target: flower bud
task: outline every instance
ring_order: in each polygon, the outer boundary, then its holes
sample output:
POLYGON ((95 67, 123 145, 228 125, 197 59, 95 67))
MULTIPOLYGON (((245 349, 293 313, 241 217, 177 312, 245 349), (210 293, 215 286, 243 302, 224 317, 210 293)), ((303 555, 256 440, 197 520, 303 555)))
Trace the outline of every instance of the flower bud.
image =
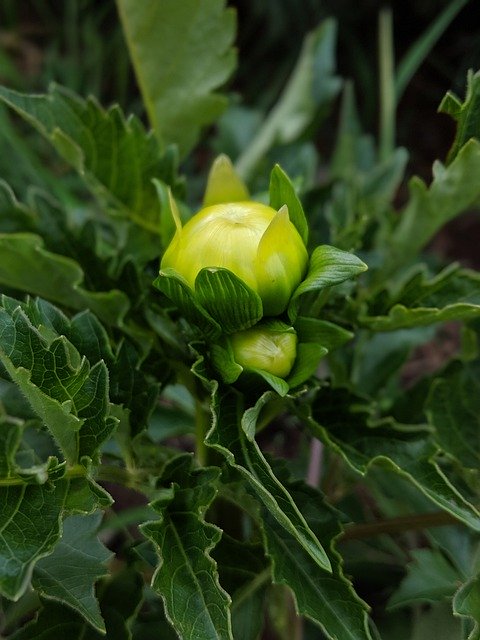
POLYGON ((268 206, 251 201, 241 201, 216 204, 204 208, 187 222, 183 228, 178 223, 176 235, 166 250, 161 263, 161 269, 172 268, 186 280, 190 287, 194 289, 195 280, 200 270, 206 267, 217 267, 229 269, 261 297, 264 315, 271 316, 279 315, 284 311, 293 292, 301 281, 305 273, 308 259, 306 248, 296 228, 289 219, 287 207, 282 207, 278 212, 268 206))
POLYGON ((259 369, 281 378, 287 377, 293 366, 296 357, 297 345, 297 336, 294 329, 283 323, 276 321, 275 322, 259 324, 249 329, 229 335, 229 340, 235 362, 246 369, 259 369))

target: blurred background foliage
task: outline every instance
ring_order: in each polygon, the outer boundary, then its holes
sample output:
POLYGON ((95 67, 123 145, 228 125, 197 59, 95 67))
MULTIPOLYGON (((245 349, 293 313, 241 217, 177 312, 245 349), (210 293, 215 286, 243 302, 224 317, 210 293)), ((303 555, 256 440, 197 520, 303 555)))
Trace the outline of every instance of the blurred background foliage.
MULTIPOLYGON (((94 94, 104 106, 118 101, 126 113, 145 116, 118 18, 114 0, 69 0, 59 3, 54 0, 0 0, 0 83, 22 91, 43 91, 50 82, 58 82, 83 96, 94 94)), ((340 77, 354 79, 362 128, 375 136, 378 132, 378 15, 384 4, 371 0, 358 3, 351 0, 263 0, 238 0, 228 3, 237 8, 239 63, 237 72, 229 86, 233 104, 241 102, 251 109, 244 123, 245 128, 255 127, 255 112, 267 110, 274 104, 297 60, 305 35, 326 17, 334 17, 338 23, 337 72, 340 77)), ((397 144, 407 147, 410 153, 410 171, 429 178, 432 159, 445 157, 453 134, 453 123, 446 116, 434 114, 446 90, 451 89, 462 96, 467 68, 480 68, 480 26, 477 19, 478 5, 470 1, 453 3, 449 0, 410 0, 392 4, 396 61, 400 60, 447 6, 457 4, 456 12, 442 36, 425 58, 406 89, 398 107, 397 144)), ((63 169, 30 129, 16 121, 2 109, 0 113, 0 134, 1 138, 0 173, 21 196, 25 184, 40 184, 52 188, 50 173, 44 169, 47 164, 59 173, 63 169), (13 166, 11 160, 13 147, 20 148, 13 166), (38 161, 38 152, 44 161, 38 161)), ((186 173, 203 174, 210 162, 215 131, 209 136, 186 166, 186 173)), ((327 154, 333 142, 334 126, 322 126, 315 134, 314 142, 322 155, 327 154)), ((329 116, 335 126, 338 113, 334 110, 329 116)))

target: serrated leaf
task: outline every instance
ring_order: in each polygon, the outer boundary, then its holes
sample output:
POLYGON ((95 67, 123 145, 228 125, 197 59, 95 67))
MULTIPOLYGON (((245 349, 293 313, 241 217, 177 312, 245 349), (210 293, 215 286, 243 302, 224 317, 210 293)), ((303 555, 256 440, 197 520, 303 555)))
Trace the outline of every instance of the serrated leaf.
POLYGON ((175 157, 162 152, 152 134, 147 133, 139 120, 133 117, 126 119, 117 104, 106 111, 92 97, 85 101, 64 88, 52 85, 47 95, 26 95, 0 86, 0 99, 38 130, 55 148, 66 161, 74 167, 94 194, 111 209, 132 219, 159 234, 160 204, 151 179, 156 178, 173 185, 175 181, 175 157))
POLYGON ((321 627, 327 638, 334 640, 371 640, 368 624, 367 607, 355 593, 352 586, 343 573, 340 555, 332 547, 333 542, 340 532, 338 514, 324 502, 320 494, 315 490, 300 482, 288 482, 286 485, 312 529, 329 553, 333 573, 318 572, 312 560, 285 529, 278 527, 271 514, 265 512, 263 522, 264 537, 268 554, 272 561, 273 582, 287 584, 294 592, 299 613, 308 617, 321 627))
MULTIPOLYGON (((232 391, 221 389, 214 392, 212 406, 214 418, 212 428, 208 434, 205 442, 224 456, 229 464, 239 472, 247 481, 252 491, 280 526, 286 529, 316 564, 319 570, 330 571, 330 563, 324 549, 303 518, 291 496, 273 472, 254 439, 248 440, 241 426, 242 415, 239 411, 239 397, 232 391)), ((246 430, 251 434, 251 429, 246 430)))
POLYGON ((409 181, 409 200, 399 219, 392 236, 388 236, 388 246, 383 247, 387 259, 386 273, 395 273, 399 265, 404 264, 415 257, 441 227, 474 204, 480 196, 480 183, 470 177, 480 174, 480 141, 471 138, 461 149, 448 167, 436 162, 433 168, 433 182, 428 186, 416 176, 409 181))
POLYGON ((232 634, 229 608, 230 598, 220 585, 215 562, 210 555, 212 548, 220 541, 221 529, 204 521, 204 513, 216 495, 219 470, 214 468, 192 469, 193 463, 191 456, 181 454, 167 464, 162 479, 163 486, 169 486, 152 505, 159 514, 159 519, 145 524, 141 527, 142 531, 155 545, 160 558, 151 585, 163 598, 168 619, 181 638, 191 640, 195 638, 232 639, 232 634))
POLYGON ((480 532, 480 512, 453 485, 440 467, 437 460, 438 449, 430 436, 420 430, 403 430, 391 420, 376 424, 372 417, 372 410, 363 398, 350 393, 343 388, 320 390, 312 407, 312 418, 308 421, 312 432, 328 446, 332 447, 345 461, 348 465, 361 474, 365 474, 372 465, 379 465, 405 478, 415 486, 434 503, 474 530, 480 532))
POLYGON ((319 290, 339 284, 365 271, 367 267, 357 256, 328 245, 323 245, 315 248, 310 258, 309 269, 306 277, 293 294, 288 309, 289 318, 293 322, 297 316, 299 304, 298 298, 307 292, 319 290))
POLYGON ((84 455, 97 459, 99 446, 111 434, 116 422, 108 416, 108 375, 104 362, 99 362, 91 368, 86 359, 81 359, 78 353, 65 337, 60 336, 49 343, 30 322, 21 308, 17 308, 10 312, 0 307, 0 359, 13 381, 21 390, 36 413, 48 428, 61 449, 68 463, 73 465, 84 455))
POLYGON ((454 615, 468 617, 474 620, 474 627, 471 633, 468 637, 468 640, 478 640, 480 636, 480 577, 478 574, 469 579, 457 592, 453 600, 453 605, 454 615))
POLYGON ((86 290, 83 286, 84 272, 77 263, 69 258, 49 252, 45 249, 41 238, 32 234, 18 233, 14 234, 0 234, 0 283, 8 287, 42 297, 74 309, 90 309, 107 324, 119 326, 130 306, 129 301, 125 294, 117 290, 106 292, 95 292, 86 290))
POLYGON ((200 329, 205 335, 211 339, 217 338, 221 333, 220 325, 198 304, 192 291, 186 282, 172 269, 166 269, 161 271, 158 277, 153 284, 172 301, 182 314, 200 329))
POLYGON ((458 572, 439 550, 431 549, 413 549, 411 553, 412 559, 407 567, 407 575, 402 581, 399 587, 390 598, 388 603, 389 607, 395 607, 422 602, 436 602, 452 596, 456 589, 458 581, 461 577, 458 572))
POLYGON ((0 511, 2 518, 0 525, 0 593, 11 599, 16 600, 23 594, 29 583, 34 563, 51 552, 60 537, 60 523, 69 483, 61 480, 53 486, 46 485, 0 486, 0 511))
POLYGON ((219 268, 202 268, 195 279, 195 293, 199 302, 217 322, 225 333, 233 333, 251 327, 261 319, 263 312, 262 303, 260 297, 238 277, 227 269, 219 268))
POLYGON ((64 521, 61 539, 54 549, 52 554, 40 560, 35 567, 32 579, 32 585, 43 596, 66 604, 79 613, 95 628, 101 631, 105 631, 105 625, 101 615, 99 605, 94 593, 94 586, 98 579, 106 574, 105 564, 112 554, 99 541, 96 534, 101 520, 101 514, 97 513, 89 516, 71 516, 64 521))
POLYGON ((116 0, 139 84, 150 121, 160 141, 169 144, 178 144, 182 157, 192 148, 198 138, 201 128, 213 122, 226 106, 226 99, 214 91, 227 80, 235 67, 236 55, 232 46, 235 33, 235 14, 231 8, 225 9, 225 0, 184 0, 180 3, 175 0, 165 0, 161 3, 139 3, 134 0, 116 0))
POLYGON ((447 370, 446 375, 434 380, 426 405, 426 410, 429 422, 435 430, 435 438, 444 451, 459 461, 464 467, 477 470, 480 464, 480 363, 477 361, 471 364, 455 363, 447 370))
POLYGON ((463 103, 453 93, 448 92, 441 102, 438 110, 451 116, 456 122, 457 129, 454 141, 449 151, 447 160, 449 164, 455 158, 462 147, 472 138, 480 139, 480 73, 469 70, 467 77, 467 87, 465 99, 463 103))
POLYGON ((308 225, 302 205, 293 185, 289 178, 277 163, 271 173, 269 190, 270 202, 270 206, 278 211, 286 204, 288 210, 289 218, 297 230, 305 245, 307 245, 308 239, 308 225))
POLYGON ((102 585, 100 600, 100 605, 106 628, 106 635, 88 625, 80 615, 69 608, 53 601, 46 601, 37 618, 11 636, 12 640, 55 640, 66 638, 70 640, 101 640, 105 638, 111 638, 115 640, 131 640, 130 621, 137 611, 142 598, 143 579, 141 575, 129 568, 120 571, 102 585))

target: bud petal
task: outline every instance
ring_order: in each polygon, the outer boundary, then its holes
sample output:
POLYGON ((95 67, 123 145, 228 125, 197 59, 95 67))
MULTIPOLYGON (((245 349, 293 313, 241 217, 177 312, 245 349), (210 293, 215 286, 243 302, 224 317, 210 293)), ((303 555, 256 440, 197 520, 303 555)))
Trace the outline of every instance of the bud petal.
POLYGON ((244 183, 236 173, 229 157, 223 154, 216 158, 210 170, 203 202, 203 206, 206 207, 223 203, 245 201, 249 199, 249 193, 244 183))
POLYGON ((283 323, 276 321, 269 323, 261 323, 249 329, 232 334, 229 339, 235 361, 237 363, 246 369, 259 369, 284 379, 290 373, 296 357, 297 337, 295 330, 291 327, 283 323))
POLYGON ((307 266, 308 256, 305 246, 298 232, 290 221, 287 207, 283 206, 274 217, 260 240, 256 258, 257 290, 262 300, 265 315, 275 316, 281 314, 285 309, 294 290, 301 281, 307 266))

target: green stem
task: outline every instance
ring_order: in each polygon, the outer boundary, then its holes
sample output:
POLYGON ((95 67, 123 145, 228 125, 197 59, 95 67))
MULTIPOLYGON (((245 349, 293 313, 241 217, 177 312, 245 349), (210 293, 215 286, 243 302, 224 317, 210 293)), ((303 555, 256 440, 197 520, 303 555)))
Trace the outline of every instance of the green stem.
POLYGON ((232 604, 232 612, 236 609, 256 591, 262 586, 267 583, 271 582, 271 571, 270 567, 265 568, 265 569, 255 576, 255 578, 250 582, 242 589, 239 592, 232 604))
POLYGON ((379 17, 378 47, 379 51, 380 103, 380 117, 379 150, 380 160, 387 160, 393 152, 395 147, 395 135, 396 101, 395 80, 394 59, 392 14, 391 9, 385 8, 380 12, 379 17))
POLYGON ((400 533, 411 530, 422 530, 426 528, 455 524, 459 524, 459 520, 451 513, 440 511, 408 516, 404 516, 367 523, 355 524, 347 526, 340 538, 341 541, 362 539, 384 534, 391 534, 400 533))
POLYGON ((196 411, 195 418, 195 452, 198 464, 201 466, 206 466, 208 455, 208 449, 205 443, 205 438, 210 426, 210 417, 209 413, 205 408, 203 403, 200 399, 196 399, 195 404, 196 411))

